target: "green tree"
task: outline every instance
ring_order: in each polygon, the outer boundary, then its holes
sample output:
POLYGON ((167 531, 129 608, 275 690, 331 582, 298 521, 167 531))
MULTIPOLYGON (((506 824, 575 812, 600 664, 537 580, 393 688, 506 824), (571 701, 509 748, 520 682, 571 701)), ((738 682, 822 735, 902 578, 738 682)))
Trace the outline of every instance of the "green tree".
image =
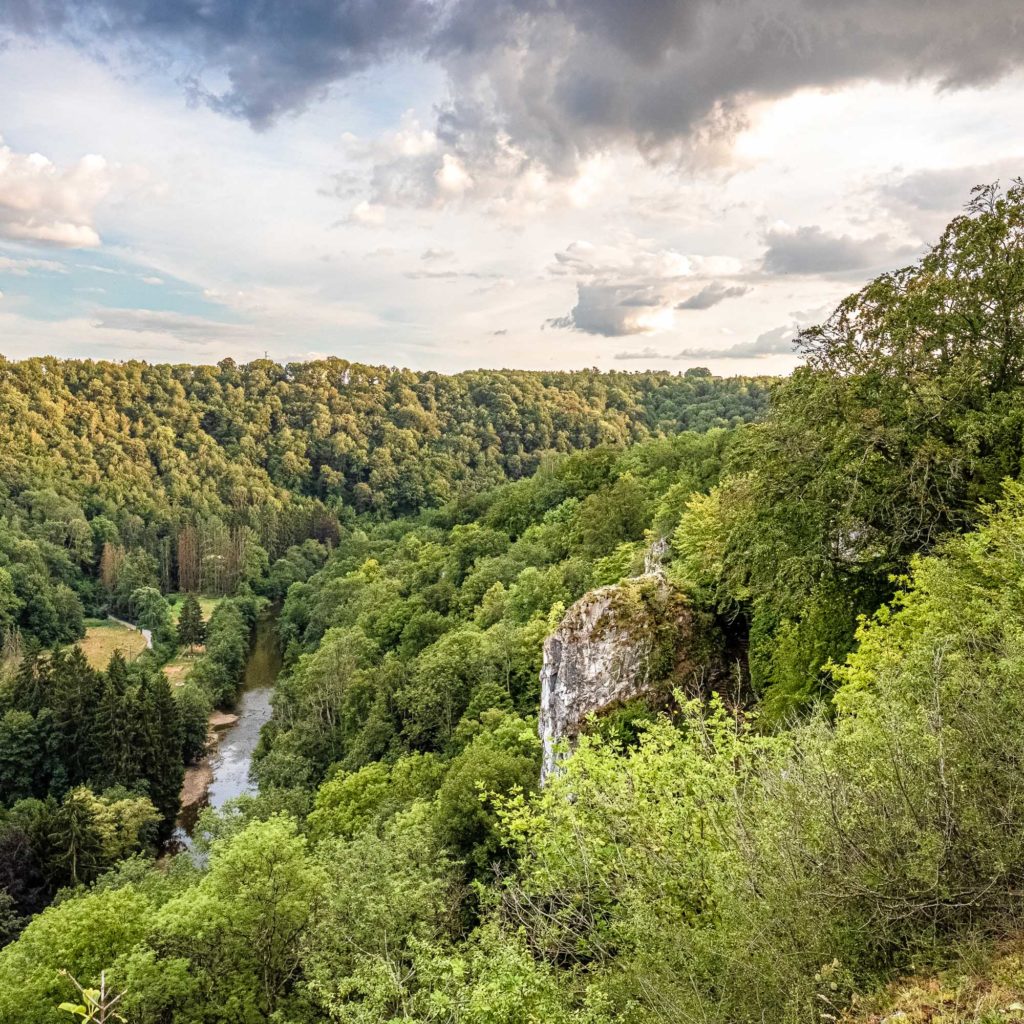
POLYGON ((714 584, 724 604, 738 604, 750 620, 750 664, 756 688, 778 688, 772 699, 780 719, 829 683, 821 667, 850 650, 858 614, 869 613, 893 592, 890 577, 904 573, 910 557, 976 522, 978 501, 996 498, 1002 478, 1018 474, 1022 453, 1024 409, 1019 399, 1024 377, 1024 184, 1016 182, 1004 192, 994 185, 976 189, 964 213, 950 223, 935 246, 915 265, 882 275, 842 302, 825 322, 802 333, 797 343, 807 362, 774 392, 771 416, 745 433, 730 455, 731 479, 723 484, 719 572, 714 584))
POLYGON ((177 633, 179 642, 183 645, 187 644, 191 654, 196 645, 203 643, 205 636, 205 626, 200 605, 194 594, 188 593, 183 601, 179 616, 177 633))
POLYGON ((138 697, 138 716, 134 736, 134 753, 141 776, 147 781, 150 798, 160 814, 165 830, 170 828, 178 812, 183 773, 181 752, 182 736, 177 707, 168 681, 163 672, 154 670, 145 673, 139 686, 138 697))
POLYGON ((280 815, 265 821, 255 821, 233 837, 213 843, 209 872, 193 887, 165 905, 159 913, 154 930, 166 958, 186 958, 200 984, 201 1000, 194 1011, 213 1014, 208 1020, 228 1021, 265 1019, 286 1003, 299 969, 305 936, 319 908, 323 883, 321 872, 309 859, 305 843, 292 820, 280 815))

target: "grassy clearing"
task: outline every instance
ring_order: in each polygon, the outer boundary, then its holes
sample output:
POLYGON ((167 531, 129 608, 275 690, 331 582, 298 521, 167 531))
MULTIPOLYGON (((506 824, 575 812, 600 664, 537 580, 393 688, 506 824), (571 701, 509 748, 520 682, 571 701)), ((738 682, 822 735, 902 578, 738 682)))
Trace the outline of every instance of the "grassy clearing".
POLYGON ((115 650, 120 650, 126 659, 130 661, 139 655, 146 647, 145 641, 140 632, 107 620, 88 619, 86 623, 86 636, 76 644, 81 648, 92 667, 102 670, 106 668, 115 650))
POLYGON ((179 686, 183 684, 191 669, 205 649, 200 645, 195 647, 193 654, 189 654, 188 646, 182 647, 174 658, 163 666, 163 670, 172 686, 179 686))
MULTIPOLYGON (((204 621, 208 622, 213 611, 222 598, 217 597, 202 596, 198 598, 204 621)), ((171 620, 173 624, 177 625, 185 595, 180 593, 170 593, 165 596, 168 601, 174 602, 171 606, 171 620)))

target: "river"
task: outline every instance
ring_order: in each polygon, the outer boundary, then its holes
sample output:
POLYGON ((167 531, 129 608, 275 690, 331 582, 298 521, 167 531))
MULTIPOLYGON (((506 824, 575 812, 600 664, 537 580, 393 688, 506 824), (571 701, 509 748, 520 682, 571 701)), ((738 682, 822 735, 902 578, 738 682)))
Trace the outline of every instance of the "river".
POLYGON ((191 848, 191 835, 200 812, 205 807, 220 808, 228 801, 242 795, 255 793, 256 788, 250 777, 250 767, 262 727, 271 717, 271 697, 282 662, 276 626, 276 616, 268 613, 257 622, 253 646, 247 661, 242 685, 234 709, 237 720, 218 732, 219 741, 199 769, 207 772, 209 781, 202 799, 182 810, 170 844, 179 848, 191 848))

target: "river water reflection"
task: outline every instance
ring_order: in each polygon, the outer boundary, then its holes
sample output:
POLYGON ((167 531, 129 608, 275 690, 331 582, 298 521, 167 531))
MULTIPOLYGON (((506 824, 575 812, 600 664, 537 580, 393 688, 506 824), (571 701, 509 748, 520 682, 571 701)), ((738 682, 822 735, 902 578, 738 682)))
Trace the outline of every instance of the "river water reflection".
POLYGON ((278 641, 275 615, 266 615, 257 622, 253 647, 246 664, 244 678, 234 710, 239 720, 220 732, 219 744, 209 758, 212 777, 204 800, 182 812, 172 839, 172 846, 191 847, 190 838, 200 811, 205 807, 221 808, 228 800, 257 791, 250 777, 250 768, 262 727, 271 717, 271 697, 282 662, 278 641))

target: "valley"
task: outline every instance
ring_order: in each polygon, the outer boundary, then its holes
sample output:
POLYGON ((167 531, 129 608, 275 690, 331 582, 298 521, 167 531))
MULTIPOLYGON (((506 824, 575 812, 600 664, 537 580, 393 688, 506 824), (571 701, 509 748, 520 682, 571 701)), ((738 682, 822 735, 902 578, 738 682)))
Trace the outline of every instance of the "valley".
POLYGON ((449 377, 331 360, 198 366, 35 359, 0 362, 0 413, 9 434, 0 461, 0 1022, 57 1024, 70 976, 103 983, 130 1024, 450 1022, 454 1024, 594 1024, 1017 1020, 1023 981, 1018 950, 1024 886, 1024 592, 1024 184, 982 187, 917 264, 881 274, 796 338, 805 363, 786 378, 718 377, 699 367, 676 373, 482 371, 449 377))

